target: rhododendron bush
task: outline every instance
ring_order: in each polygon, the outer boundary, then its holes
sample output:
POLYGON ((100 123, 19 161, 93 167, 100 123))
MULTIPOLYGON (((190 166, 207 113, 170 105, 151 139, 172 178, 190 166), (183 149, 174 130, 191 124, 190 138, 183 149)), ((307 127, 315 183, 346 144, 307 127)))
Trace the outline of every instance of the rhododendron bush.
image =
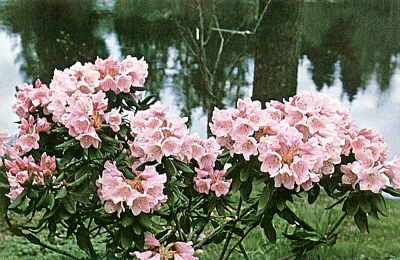
POLYGON ((121 62, 111 56, 104 60, 99 58, 93 63, 77 63, 63 71, 55 70, 53 79, 48 86, 38 79, 34 85, 24 84, 19 88, 13 110, 20 117, 18 133, 10 146, 11 138, 7 131, 0 131, 0 159, 2 187, 7 187, 10 204, 5 219, 14 235, 26 237, 29 241, 71 257, 75 257, 38 238, 35 234, 44 229, 48 230, 50 238, 61 232, 67 237, 75 235, 78 246, 91 257, 117 257, 135 259, 198 259, 195 251, 210 243, 224 243, 220 259, 227 259, 235 249, 244 253, 240 243, 248 233, 260 225, 271 243, 276 241, 276 230, 272 222, 276 215, 295 227, 284 234, 292 243, 294 253, 300 255, 320 244, 334 245, 337 235, 336 228, 346 216, 352 217, 361 231, 368 230, 367 216, 386 215, 384 192, 399 197, 400 175, 400 156, 388 161, 388 151, 382 135, 373 129, 358 129, 351 119, 349 111, 322 94, 300 93, 286 101, 271 101, 264 106, 257 101, 239 99, 236 108, 221 109, 215 108, 210 126, 213 137, 203 139, 197 134, 190 134, 186 124, 187 119, 169 115, 167 106, 155 100, 155 96, 145 94, 143 85, 148 74, 145 60, 129 56, 121 62), (321 189, 334 200, 333 206, 341 205, 344 215, 326 234, 322 234, 296 215, 288 202, 294 202, 293 196, 305 194, 310 204, 318 198, 321 189), (12 218, 19 214, 39 218, 38 223, 16 223, 12 218), (91 242, 97 235, 104 238, 103 250, 96 252, 91 242))

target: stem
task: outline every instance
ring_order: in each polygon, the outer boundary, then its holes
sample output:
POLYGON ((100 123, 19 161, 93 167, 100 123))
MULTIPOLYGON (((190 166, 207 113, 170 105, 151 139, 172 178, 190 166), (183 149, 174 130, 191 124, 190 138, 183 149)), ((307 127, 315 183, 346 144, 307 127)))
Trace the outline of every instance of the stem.
POLYGON ((266 5, 259 18, 257 23, 255 27, 251 33, 254 34, 255 34, 257 30, 260 25, 263 18, 267 11, 268 7, 272 0, 269 0, 266 5))
POLYGON ((326 236, 327 237, 331 236, 333 234, 343 221, 347 215, 347 213, 344 213, 338 221, 331 230, 326 236))
POLYGON ((225 258, 221 259, 224 260, 229 258, 229 257, 233 252, 238 245, 240 246, 244 255, 247 256, 241 243, 243 240, 258 224, 254 224, 246 230, 243 236, 238 239, 238 240, 231 248, 228 252, 228 253, 225 258))
MULTIPOLYGON (((333 234, 343 221, 347 215, 345 212, 339 219, 330 231, 326 234, 324 239, 326 240, 328 238, 333 234)), ((284 260, 289 259, 293 257, 297 256, 298 253, 294 253, 279 259, 280 260, 284 260)))
MULTIPOLYGON (((230 231, 227 238, 226 237, 225 243, 224 245, 219 259, 222 260, 224 259, 224 256, 227 249, 230 241, 232 237, 233 233, 234 232, 230 231)), ((241 208, 243 200, 240 196, 235 216, 235 220, 233 226, 234 229, 239 219, 240 213, 241 208)), ((229 254, 228 255, 229 257, 229 254)))
POLYGON ((24 234, 21 229, 20 232, 22 233, 18 234, 15 234, 13 230, 18 228, 13 226, 10 221, 8 217, 8 216, 7 212, 4 216, 5 220, 6 220, 7 224, 14 235, 26 237, 25 238, 32 243, 36 244, 47 249, 51 250, 55 252, 66 256, 72 258, 77 259, 77 257, 67 252, 52 246, 46 244, 41 241, 36 237, 31 234, 33 233, 28 234, 24 234), (35 240, 35 243, 31 241, 34 236, 35 240))
POLYGON ((181 241, 182 241, 186 242, 187 240, 186 236, 185 235, 182 231, 181 228, 180 223, 172 206, 169 206, 171 211, 171 213, 175 222, 178 232, 180 236, 181 241))

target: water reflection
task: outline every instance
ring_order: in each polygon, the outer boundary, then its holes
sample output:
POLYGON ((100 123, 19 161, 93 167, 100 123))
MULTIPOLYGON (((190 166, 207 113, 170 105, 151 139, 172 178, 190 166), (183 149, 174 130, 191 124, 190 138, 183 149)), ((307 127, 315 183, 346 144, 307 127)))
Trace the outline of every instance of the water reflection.
POLYGON ((324 85, 331 86, 333 82, 333 75, 336 70, 336 65, 339 61, 343 89, 351 102, 360 89, 365 89, 370 80, 373 73, 377 72, 377 80, 382 92, 390 87, 390 80, 397 65, 394 58, 399 52, 400 47, 399 24, 399 1, 387 1, 377 0, 375 1, 340 1, 332 3, 322 1, 317 4, 309 4, 305 6, 305 14, 302 53, 308 57, 312 65, 312 78, 319 91, 324 85))
MULTIPOLYGON (((2 1, 0 18, 2 24, 1 33, 7 33, 16 39, 18 62, 8 60, 0 65, 3 72, 9 67, 20 69, 21 75, 1 81, 0 92, 10 99, 14 94, 14 87, 24 82, 31 82, 38 78, 49 84, 55 68, 62 70, 76 62, 94 61, 97 56, 104 58, 112 53, 122 59, 127 55, 145 57, 149 64, 149 77, 146 83, 151 92, 157 94, 163 103, 169 104, 173 113, 189 117, 193 129, 204 136, 211 104, 221 108, 233 105, 238 98, 251 96, 254 48, 250 45, 245 50, 246 58, 239 62, 230 70, 232 62, 243 51, 245 42, 243 36, 233 37, 227 45, 216 74, 217 81, 211 92, 217 97, 214 101, 205 90, 205 83, 198 66, 199 62, 182 40, 173 21, 164 17, 174 17, 183 21, 191 28, 197 28, 196 11, 188 0, 179 5, 172 1, 115 1, 113 5, 102 5, 101 1, 90 0, 80 1, 48 1, 42 0, 28 1, 2 1)), ((400 153, 399 126, 399 58, 400 51, 398 1, 375 0, 371 1, 348 1, 307 3, 304 8, 304 18, 302 48, 302 63, 299 68, 299 90, 320 91, 334 98, 341 99, 343 105, 351 109, 357 124, 363 127, 369 126, 378 128, 389 142, 389 148, 400 153)), ((238 28, 240 21, 245 21, 244 29, 254 26, 254 1, 222 1, 217 13, 222 28, 238 28)), ((213 34, 206 47, 212 64, 215 60, 219 44, 218 34, 213 34)), ((2 57, 10 57, 11 53, 7 49, 2 57)), ((11 113, 11 101, 8 112, 2 110, 2 115, 11 113)), ((1 121, 1 129, 6 128, 3 124, 7 118, 1 121)), ((13 39, 8 37, 1 40, 13 39)))

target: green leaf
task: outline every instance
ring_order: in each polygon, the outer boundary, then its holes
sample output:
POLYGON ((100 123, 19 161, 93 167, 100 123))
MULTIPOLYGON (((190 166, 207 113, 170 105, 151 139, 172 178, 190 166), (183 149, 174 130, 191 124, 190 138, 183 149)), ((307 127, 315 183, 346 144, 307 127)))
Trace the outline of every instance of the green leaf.
POLYGON ((90 251, 91 253, 93 250, 92 245, 90 241, 89 235, 89 231, 84 227, 83 228, 82 226, 78 228, 76 235, 77 243, 80 249, 86 252, 90 255, 90 251))
POLYGON ((184 233, 188 234, 190 232, 191 228, 191 223, 190 218, 188 214, 184 214, 181 218, 180 221, 180 225, 184 233))
POLYGON ((135 219, 131 212, 132 211, 126 211, 122 213, 121 216, 120 224, 124 227, 130 226, 134 221, 135 219))
POLYGON ((140 235, 143 231, 142 226, 138 225, 133 225, 133 230, 136 235, 140 235))
POLYGON ((213 240, 212 241, 216 244, 218 244, 224 241, 226 237, 227 233, 228 232, 221 232, 217 233, 217 234, 213 236, 213 240))
POLYGON ((0 183, 0 188, 7 188, 8 190, 9 186, 8 185, 1 182, 0 183))
POLYGON ((369 233, 368 225, 367 214, 360 209, 359 209, 355 215, 354 216, 354 220, 357 226, 361 232, 367 232, 369 233))
POLYGON ((176 169, 177 169, 185 173, 194 173, 194 171, 186 164, 182 162, 177 160, 174 160, 172 161, 176 169))
POLYGON ((370 196, 366 197, 367 196, 362 196, 361 198, 361 202, 359 204, 360 209, 364 212, 367 213, 371 212, 371 204, 370 200, 371 198, 370 196))
POLYGON ((145 241, 144 237, 144 233, 142 232, 139 234, 138 234, 134 232, 133 233, 135 245, 138 249, 140 251, 144 251, 144 245, 145 241))
POLYGON ((380 194, 374 194, 374 196, 372 198, 372 204, 376 209, 379 212, 384 216, 386 216, 387 212, 386 203, 384 198, 382 194, 378 193, 380 194))
POLYGON ((71 214, 74 214, 76 211, 76 203, 72 198, 71 196, 67 196, 63 198, 63 203, 65 210, 71 214))
POLYGON ((232 230, 233 233, 240 237, 243 237, 245 234, 244 229, 238 227, 234 227, 232 230))
POLYGON ((64 172, 62 172, 56 179, 53 183, 53 185, 56 185, 62 182, 64 176, 64 172))
POLYGON ((130 248, 133 242, 134 238, 134 232, 131 230, 133 229, 128 227, 126 228, 121 228, 120 232, 121 236, 121 246, 126 250, 130 248))
POLYGON ((334 234, 329 237, 328 238, 325 243, 325 244, 329 246, 334 246, 332 245, 336 244, 336 242, 338 234, 334 234))
POLYGON ((252 191, 252 180, 249 181, 244 183, 243 184, 240 188, 240 195, 243 200, 243 201, 247 201, 249 198, 252 191))
POLYGON ((282 211, 286 206, 286 202, 287 198, 284 196, 280 196, 277 198, 276 205, 277 209, 280 211, 282 211))
POLYGON ((58 128, 54 128, 50 131, 57 133, 67 133, 69 131, 68 128, 64 127, 56 127, 58 128))
POLYGON ((65 149, 66 148, 75 146, 79 144, 79 141, 76 139, 71 139, 67 141, 54 147, 57 150, 65 149))
POLYGON ((65 187, 62 187, 57 193, 55 197, 56 201, 58 199, 64 198, 67 194, 67 191, 65 187))
POLYGON ((87 179, 88 179, 89 175, 89 173, 87 173, 85 174, 73 182, 68 184, 69 187, 73 187, 77 186, 81 184, 87 179))
POLYGON ((122 142, 114 138, 110 137, 109 136, 105 134, 101 134, 100 137, 100 139, 104 142, 111 144, 115 144, 118 145, 122 142))
POLYGON ((243 165, 245 166, 240 169, 240 179, 242 182, 246 182, 253 176, 250 176, 249 168, 248 165, 243 165))
POLYGON ((146 214, 140 214, 139 213, 138 218, 139 221, 142 226, 147 228, 150 229, 152 228, 152 223, 149 216, 146 214))
POLYGON ((128 167, 125 167, 121 168, 121 170, 126 178, 132 180, 134 180, 136 177, 128 167))
POLYGON ((240 180, 239 176, 235 176, 232 178, 231 189, 232 193, 235 193, 241 188, 242 184, 241 180, 240 180))
POLYGON ((21 193, 8 207, 9 210, 17 208, 24 202, 26 197, 28 193, 28 189, 25 188, 21 193))
POLYGON ((41 244, 40 240, 32 234, 28 233, 30 234, 24 234, 24 237, 30 242, 34 244, 41 244))
POLYGON ((258 207, 258 211, 260 211, 264 209, 270 199, 272 192, 271 182, 268 182, 261 193, 259 198, 258 207))
POLYGON ((49 202, 49 206, 50 210, 53 209, 55 202, 55 197, 53 192, 49 192, 48 194, 49 202))
POLYGON ((174 165, 170 159, 165 157, 163 157, 163 162, 165 166, 165 170, 168 176, 175 176, 177 172, 177 171, 174 165))
POLYGON ((349 197, 344 201, 344 203, 342 209, 342 211, 346 212, 346 214, 350 216, 354 216, 359 210, 359 202, 357 198, 353 196, 349 197))
POLYGON ((272 223, 273 217, 268 215, 269 216, 264 216, 264 217, 261 223, 261 227, 262 227, 266 236, 271 243, 275 244, 276 242, 277 234, 276 236, 276 231, 272 223))
POLYGON ((400 197, 400 189, 395 189, 392 187, 386 187, 383 191, 390 194, 391 195, 395 197, 400 197))
POLYGON ((151 99, 156 99, 157 97, 156 95, 152 94, 140 101, 140 104, 147 104, 151 101, 152 103, 151 99))
POLYGON ((308 194, 308 202, 309 204, 313 204, 316 200, 318 197, 320 192, 320 188, 319 184, 317 184, 315 183, 312 188, 313 189, 311 189, 307 192, 308 194))
POLYGON ((225 175, 224 176, 225 178, 230 179, 234 177, 235 176, 240 173, 240 168, 241 170, 240 166, 243 164, 241 163, 235 163, 230 167, 228 168, 225 175))

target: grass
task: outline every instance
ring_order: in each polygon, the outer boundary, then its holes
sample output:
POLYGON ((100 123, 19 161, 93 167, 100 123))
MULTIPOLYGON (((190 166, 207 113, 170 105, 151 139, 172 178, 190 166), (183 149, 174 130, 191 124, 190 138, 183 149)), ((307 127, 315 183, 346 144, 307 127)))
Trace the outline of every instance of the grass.
MULTIPOLYGON (((346 218, 338 230, 339 234, 336 244, 331 247, 322 245, 307 253, 303 259, 400 259, 400 200, 394 199, 386 199, 388 212, 387 217, 381 217, 379 221, 369 217, 369 233, 361 233, 356 226, 352 218, 346 218)), ((249 259, 281 259, 291 254, 289 245, 290 241, 281 234, 286 230, 290 230, 290 226, 276 216, 273 223, 277 231, 277 244, 269 243, 262 230, 257 227, 244 241, 244 246, 248 255, 249 259)), ((20 260, 41 259, 45 260, 56 259, 66 259, 65 257, 51 251, 29 243, 26 239, 14 236, 8 231, 3 220, 0 224, 0 260, 20 260)), ((294 205, 289 206, 316 229, 322 231, 337 220, 342 214, 340 206, 327 211, 323 208, 332 203, 327 196, 320 196, 316 202, 311 206, 302 198, 297 198, 294 205)), ((87 256, 76 245, 74 238, 64 239, 58 238, 54 242, 57 247, 81 257, 87 256)), ((217 260, 223 244, 211 244, 195 254, 202 260, 217 260)), ((239 253, 234 252, 230 259, 245 259, 239 253)), ((46 241, 46 233, 39 238, 46 241)))
MULTIPOLYGON (((332 246, 322 245, 308 252, 302 259, 396 259, 400 259, 400 200, 396 199, 386 199, 387 207, 387 217, 382 217, 378 220, 368 217, 369 233, 361 233, 356 226, 352 218, 346 217, 344 221, 338 230, 339 234, 336 244, 332 246)), ((277 244, 270 244, 260 227, 252 232, 244 241, 244 246, 250 259, 256 260, 261 259, 280 259, 291 255, 290 248, 290 241, 283 236, 282 232, 291 228, 287 223, 283 221, 278 217, 274 217, 274 225, 277 230, 277 244)), ((342 216, 341 205, 329 210, 324 209, 333 202, 325 195, 321 195, 313 205, 308 205, 305 198, 298 198, 293 205, 289 205, 293 211, 319 231, 322 231, 333 224, 342 216)), ((212 260, 219 259, 219 253, 223 245, 208 245, 199 257, 203 260, 212 260)), ((245 259, 238 253, 233 253, 230 259, 245 259)))

